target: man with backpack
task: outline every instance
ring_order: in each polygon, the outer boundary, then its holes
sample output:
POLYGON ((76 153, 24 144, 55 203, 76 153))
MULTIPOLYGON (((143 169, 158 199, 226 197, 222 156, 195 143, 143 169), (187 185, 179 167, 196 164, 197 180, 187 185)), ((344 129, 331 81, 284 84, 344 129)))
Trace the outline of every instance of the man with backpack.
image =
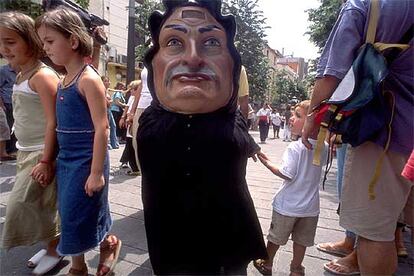
MULTIPOLYGON (((384 51, 384 56, 388 61, 389 73, 382 84, 383 91, 391 92, 395 106, 389 105, 389 109, 394 113, 389 127, 385 127, 371 139, 356 147, 349 147, 345 163, 346 167, 342 192, 340 216, 340 225, 358 235, 357 252, 359 268, 362 275, 392 275, 397 269, 397 257, 394 239, 394 234, 398 219, 408 201, 412 184, 399 176, 413 148, 414 134, 413 120, 414 96, 413 86, 414 80, 413 47, 412 34, 406 32, 412 29, 414 8, 414 2, 410 0, 395 1, 391 0, 379 0, 379 18, 374 42, 409 44, 409 49, 396 53, 384 51), (375 173, 379 173, 375 188, 375 199, 369 197, 368 185, 375 173), (381 169, 377 171, 376 167, 378 159, 382 159, 381 169), (387 142, 389 142, 388 150, 384 152, 387 142), (408 37, 408 41, 401 40, 408 37)), ((306 147, 311 148, 308 138, 313 129, 317 126, 315 121, 316 112, 311 111, 323 101, 331 97, 334 91, 352 65, 365 38, 370 10, 371 0, 348 0, 344 6, 324 48, 317 70, 317 78, 311 100, 311 106, 305 125, 302 140, 306 147)), ((341 264, 339 259, 339 264, 334 271, 347 275, 342 269, 346 262, 341 264)), ((413 217, 404 217, 406 223, 413 225, 413 217)))

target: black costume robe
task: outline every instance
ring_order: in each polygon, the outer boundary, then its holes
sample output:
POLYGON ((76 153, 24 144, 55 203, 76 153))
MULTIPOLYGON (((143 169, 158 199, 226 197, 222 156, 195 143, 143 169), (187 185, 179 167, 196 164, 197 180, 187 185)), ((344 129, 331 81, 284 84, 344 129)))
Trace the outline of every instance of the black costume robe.
POLYGON ((259 148, 248 133, 246 124, 240 113, 223 110, 207 114, 187 115, 173 113, 153 104, 142 113, 137 137, 139 158, 142 175, 142 196, 144 207, 145 224, 150 258, 155 274, 218 274, 220 266, 234 266, 247 264, 250 260, 267 257, 261 229, 245 178, 247 159, 259 148))

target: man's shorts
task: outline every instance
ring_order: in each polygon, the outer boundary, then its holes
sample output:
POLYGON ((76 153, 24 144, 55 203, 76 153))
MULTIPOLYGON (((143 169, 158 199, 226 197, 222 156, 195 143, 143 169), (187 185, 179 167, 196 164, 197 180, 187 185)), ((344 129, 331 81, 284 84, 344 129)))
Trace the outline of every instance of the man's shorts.
POLYGON ((318 216, 314 217, 293 217, 285 216, 273 211, 272 216, 272 220, 267 238, 270 242, 276 245, 285 245, 289 238, 290 234, 292 234, 292 240, 297 243, 305 247, 309 247, 314 245, 314 239, 316 231, 318 219, 318 216))
POLYGON ((6 115, 4 109, 0 107, 0 141, 5 141, 10 140, 10 131, 7 121, 6 115))
POLYGON ((346 229, 351 231, 364 238, 375 241, 393 241, 397 222, 400 215, 407 201, 412 184, 401 175, 404 166, 408 159, 408 155, 404 155, 396 152, 388 151, 384 158, 380 172, 380 176, 377 182, 374 190, 375 194, 375 200, 370 200, 368 194, 368 189, 369 183, 374 173, 376 164, 383 152, 383 148, 371 142, 367 142, 357 147, 348 147, 345 162, 340 215, 340 225, 346 229))

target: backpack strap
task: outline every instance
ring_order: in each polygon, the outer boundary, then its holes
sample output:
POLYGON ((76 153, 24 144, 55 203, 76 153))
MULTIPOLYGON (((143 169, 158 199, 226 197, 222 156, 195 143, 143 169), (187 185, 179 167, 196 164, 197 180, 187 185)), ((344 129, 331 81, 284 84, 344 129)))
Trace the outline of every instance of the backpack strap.
POLYGON ((374 190, 377 183, 381 174, 381 170, 383 161, 388 151, 391 140, 392 127, 392 123, 394 118, 395 112, 395 99, 394 94, 390 91, 384 91, 384 94, 389 93, 391 98, 391 115, 390 120, 387 125, 388 133, 387 137, 387 141, 384 149, 376 163, 374 173, 369 183, 368 190, 368 195, 370 200, 375 200, 376 196, 375 197, 375 192, 374 190))
POLYGON ((370 8, 368 26, 365 42, 367 45, 367 43, 374 44, 375 40, 377 26, 378 22, 379 14, 379 1, 377 0, 371 0, 370 4, 370 8))
POLYGON ((398 43, 400 44, 408 46, 404 49, 402 49, 399 47, 392 49, 386 57, 388 64, 390 64, 397 58, 400 53, 409 47, 408 43, 413 39, 414 35, 414 24, 412 24, 409 28, 404 34, 398 43))

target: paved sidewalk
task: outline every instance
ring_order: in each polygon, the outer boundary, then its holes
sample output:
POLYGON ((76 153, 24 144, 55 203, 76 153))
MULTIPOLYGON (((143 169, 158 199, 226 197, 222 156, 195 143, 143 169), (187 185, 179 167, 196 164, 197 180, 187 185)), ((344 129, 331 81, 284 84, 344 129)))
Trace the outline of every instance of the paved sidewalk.
MULTIPOLYGON (((126 176, 126 169, 119 169, 119 161, 123 148, 116 150, 110 150, 111 167, 110 192, 109 196, 114 222, 112 230, 123 242, 123 247, 116 270, 116 275, 152 275, 151 267, 148 254, 145 234, 141 196, 140 177, 126 176)), ((273 196, 282 182, 262 165, 249 160, 247 171, 247 179, 264 234, 266 235, 270 224, 271 212, 271 202, 273 196)), ((321 187, 321 209, 315 243, 340 240, 344 236, 343 229, 338 225, 336 190, 335 182, 336 166, 334 161, 324 192, 321 187)), ((0 251, 0 275, 30 275, 31 270, 25 267, 26 262, 42 245, 35 245, 30 247, 21 247, 13 249, 8 252, 0 251)), ((14 183, 15 163, 11 162, 4 162, 0 167, 0 216, 1 230, 4 221, 5 211, 8 196, 14 183)), ((316 247, 308 248, 304 261, 307 275, 331 275, 323 270, 323 264, 335 257, 319 252, 316 247)), ((292 258, 292 244, 290 240, 287 245, 281 248, 275 258, 273 275, 288 275, 290 259, 292 258)), ((279 139, 274 140, 270 139, 266 144, 261 145, 262 149, 274 163, 279 163, 283 152, 287 144, 279 139)), ((398 275, 414 275, 413 249, 409 247, 410 258, 400 260, 398 275)), ((89 275, 94 275, 98 264, 98 248, 86 254, 89 269, 89 275)), ((48 275, 63 275, 67 273, 70 267, 69 258, 65 258, 57 268, 48 275)), ((260 275, 250 263, 247 275, 260 275)), ((258 132, 251 132, 253 137, 258 140, 258 132)), ((406 235, 408 240, 408 231, 406 235)))

